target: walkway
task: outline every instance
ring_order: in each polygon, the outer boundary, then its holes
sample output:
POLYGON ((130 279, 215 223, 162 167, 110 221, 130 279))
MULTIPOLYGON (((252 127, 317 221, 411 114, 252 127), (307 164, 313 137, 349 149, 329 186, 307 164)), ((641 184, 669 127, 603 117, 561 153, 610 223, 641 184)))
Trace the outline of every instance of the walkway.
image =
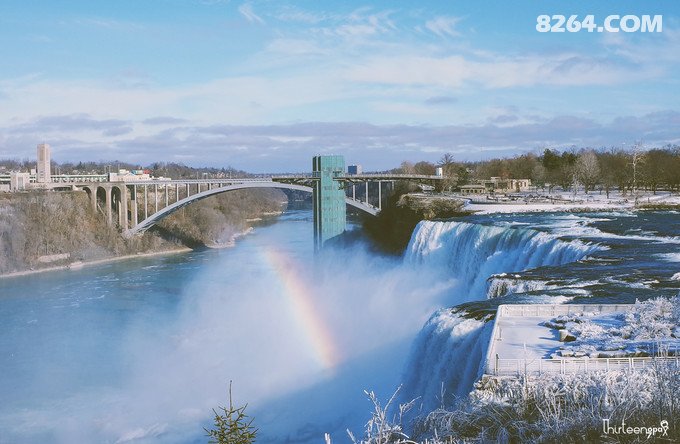
POLYGON ((563 343, 559 341, 559 331, 540 325, 544 322, 561 315, 591 312, 600 314, 611 313, 622 313, 631 309, 634 304, 609 304, 557 305, 534 304, 530 305, 499 305, 486 358, 485 373, 498 376, 508 375, 554 373, 581 373, 600 370, 617 370, 642 368, 653 364, 654 359, 671 361, 680 365, 677 357, 665 358, 550 358, 551 354, 559 349, 563 343))

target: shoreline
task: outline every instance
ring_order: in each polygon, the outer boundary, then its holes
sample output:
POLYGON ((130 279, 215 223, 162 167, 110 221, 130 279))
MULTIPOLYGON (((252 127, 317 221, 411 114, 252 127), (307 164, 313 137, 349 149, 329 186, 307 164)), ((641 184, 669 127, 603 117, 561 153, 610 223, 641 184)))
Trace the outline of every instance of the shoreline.
MULTIPOLYGON (((69 270, 79 270, 85 267, 110 263, 137 258, 160 256, 184 253, 195 251, 194 249, 187 247, 179 247, 176 249, 171 249, 154 252, 137 253, 119 256, 115 256, 87 261, 74 261, 67 264, 37 269, 33 269, 9 272, 10 273, 0 273, 0 280, 26 276, 42 273, 69 270)), ((216 244, 204 245, 209 249, 224 249, 234 247, 238 239, 248 235, 254 230, 254 226, 249 226, 243 231, 233 234, 228 242, 216 244)), ((284 211, 264 212, 261 217, 249 221, 251 222, 260 221, 266 218, 280 216, 284 211)))
POLYGON ((606 199, 599 195, 580 196, 582 201, 570 202, 562 196, 557 195, 557 202, 506 201, 481 201, 461 196, 455 197, 465 202, 463 209, 478 214, 529 213, 554 212, 604 212, 627 211, 643 211, 657 208, 663 210, 677 210, 680 206, 680 196, 669 193, 660 195, 643 195, 638 198, 637 204, 624 196, 614 196, 606 199))
POLYGON ((79 270, 86 267, 116 262, 130 259, 139 258, 170 255, 190 252, 195 250, 187 247, 179 247, 181 248, 153 252, 129 254, 128 255, 116 256, 88 261, 75 261, 68 264, 37 269, 17 271, 0 274, 0 280, 48 272, 68 270, 79 270))

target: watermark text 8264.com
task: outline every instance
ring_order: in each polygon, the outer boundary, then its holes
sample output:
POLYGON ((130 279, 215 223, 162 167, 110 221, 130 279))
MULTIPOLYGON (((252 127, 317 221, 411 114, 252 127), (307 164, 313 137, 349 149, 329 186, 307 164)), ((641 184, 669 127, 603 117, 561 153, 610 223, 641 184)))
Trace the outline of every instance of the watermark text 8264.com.
POLYGON ((663 32, 663 15, 608 15, 599 22, 594 15, 587 15, 582 18, 577 15, 566 16, 564 15, 538 15, 536 25, 536 30, 543 33, 552 32, 552 33, 577 32, 605 32, 614 33, 621 32, 630 33, 634 32, 655 33, 659 33, 663 32))

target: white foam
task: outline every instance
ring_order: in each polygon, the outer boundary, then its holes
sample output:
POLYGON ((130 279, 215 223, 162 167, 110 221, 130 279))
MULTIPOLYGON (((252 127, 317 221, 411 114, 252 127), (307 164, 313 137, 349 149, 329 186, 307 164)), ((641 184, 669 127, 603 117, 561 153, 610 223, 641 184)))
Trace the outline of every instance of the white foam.
POLYGON ((680 262, 680 253, 666 253, 662 254, 657 254, 656 257, 660 258, 665 261, 670 262, 680 262))
POLYGON ((483 299, 487 293, 487 277, 506 272, 517 272, 548 265, 560 265, 580 260, 595 251, 602 250, 601 246, 584 243, 578 240, 566 241, 560 239, 555 235, 531 229, 489 226, 464 222, 442 222, 422 221, 416 228, 406 252, 406 261, 412 264, 421 264, 435 268, 446 268, 455 277, 461 280, 462 285, 454 303, 483 299))

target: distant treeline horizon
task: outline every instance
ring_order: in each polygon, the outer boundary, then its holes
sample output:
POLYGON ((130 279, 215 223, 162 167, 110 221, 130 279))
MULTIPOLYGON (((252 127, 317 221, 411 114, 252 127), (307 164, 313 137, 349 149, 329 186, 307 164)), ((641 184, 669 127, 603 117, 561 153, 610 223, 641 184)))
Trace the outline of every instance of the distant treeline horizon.
POLYGON ((495 177, 502 179, 530 179, 533 185, 540 188, 570 190, 576 186, 583 187, 586 192, 598 189, 608 193, 614 188, 623 193, 644 189, 655 192, 659 189, 680 190, 680 145, 667 145, 661 148, 644 149, 639 144, 628 150, 617 148, 600 149, 584 148, 573 148, 561 151, 547 148, 541 153, 529 153, 508 157, 477 161, 456 161, 454 155, 447 153, 436 163, 424 161, 415 163, 404 162, 393 172, 423 174, 434 174, 437 167, 442 167, 446 177, 444 189, 453 189, 480 180, 495 177))
MULTIPOLYGON (((382 172, 434 175, 437 167, 442 167, 446 177, 444 189, 453 189, 483 179, 494 177, 505 179, 530 179, 534 186, 551 190, 556 187, 567 190, 580 185, 587 191, 598 189, 608 192, 613 189, 623 192, 644 188, 655 192, 659 189, 680 190, 680 146, 669 144, 660 148, 645 149, 639 144, 629 149, 615 148, 571 148, 562 150, 546 148, 540 153, 534 152, 476 161, 458 161, 452 153, 446 153, 437 162, 425 161, 416 162, 404 161, 397 167, 382 172)), ((176 162, 155 162, 145 165, 114 160, 114 161, 52 162, 52 174, 104 174, 122 169, 133 170, 150 170, 153 175, 179 179, 198 178, 249 177, 257 174, 230 167, 192 167, 176 162)), ((0 171, 28 171, 36 166, 35 161, 27 160, 0 159, 0 171)))

